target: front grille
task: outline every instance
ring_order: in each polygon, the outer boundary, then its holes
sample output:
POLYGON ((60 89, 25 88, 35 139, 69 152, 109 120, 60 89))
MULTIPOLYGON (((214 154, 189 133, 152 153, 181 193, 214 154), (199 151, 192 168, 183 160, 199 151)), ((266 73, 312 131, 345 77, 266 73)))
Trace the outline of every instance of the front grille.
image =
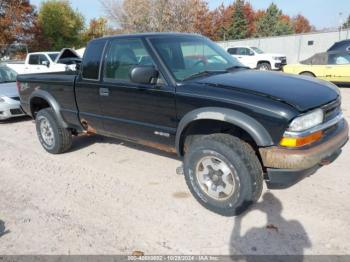
POLYGON ((341 103, 340 99, 338 99, 322 107, 322 110, 323 108, 325 118, 324 122, 328 122, 327 121, 332 119, 338 115, 341 111, 341 103))
POLYGON ((20 109, 10 109, 11 114, 14 115, 19 115, 23 114, 22 110, 20 109))
POLYGON ((287 60, 286 57, 281 57, 281 64, 287 64, 287 60))

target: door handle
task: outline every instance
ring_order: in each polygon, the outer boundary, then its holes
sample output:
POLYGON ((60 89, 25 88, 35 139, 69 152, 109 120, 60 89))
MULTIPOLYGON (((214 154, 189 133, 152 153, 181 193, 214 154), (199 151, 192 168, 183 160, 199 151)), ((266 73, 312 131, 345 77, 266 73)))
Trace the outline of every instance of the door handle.
POLYGON ((107 88, 100 88, 99 91, 100 96, 109 96, 109 89, 107 88))

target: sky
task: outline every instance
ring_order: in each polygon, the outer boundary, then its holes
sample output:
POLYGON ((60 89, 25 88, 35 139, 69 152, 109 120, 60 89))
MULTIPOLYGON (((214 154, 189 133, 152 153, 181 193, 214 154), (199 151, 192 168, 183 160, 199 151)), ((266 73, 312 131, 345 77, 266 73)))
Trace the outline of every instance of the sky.
MULTIPOLYGON (((276 3, 283 12, 291 16, 301 13, 309 19, 312 25, 319 29, 339 26, 340 21, 345 21, 346 17, 350 14, 350 0, 273 0, 249 0, 249 1, 255 9, 266 9, 269 5, 272 2, 276 3)), ((78 10, 86 17, 86 21, 88 21, 92 18, 103 16, 104 14, 99 0, 70 0, 73 7, 78 10)), ((210 9, 214 9, 222 3, 226 5, 235 1, 233 0, 208 0, 210 9)), ((35 5, 38 6, 45 0, 31 0, 30 2, 35 5)))

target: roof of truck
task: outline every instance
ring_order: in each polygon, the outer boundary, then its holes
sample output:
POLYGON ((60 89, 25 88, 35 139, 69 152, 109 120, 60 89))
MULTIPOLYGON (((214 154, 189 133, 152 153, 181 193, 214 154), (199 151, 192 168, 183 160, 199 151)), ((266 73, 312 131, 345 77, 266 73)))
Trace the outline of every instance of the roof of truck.
POLYGON ((142 33, 128 34, 124 34, 107 36, 100 38, 98 38, 91 41, 96 41, 109 39, 122 38, 126 38, 135 37, 135 38, 139 37, 141 38, 146 37, 165 36, 190 36, 205 37, 201 35, 193 33, 187 33, 169 32, 152 32, 148 33, 142 33))

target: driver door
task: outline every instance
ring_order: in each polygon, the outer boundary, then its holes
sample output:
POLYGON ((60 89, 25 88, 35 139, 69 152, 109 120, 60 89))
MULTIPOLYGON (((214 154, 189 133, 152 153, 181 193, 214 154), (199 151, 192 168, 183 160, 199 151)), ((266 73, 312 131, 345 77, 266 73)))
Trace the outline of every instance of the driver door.
POLYGON ((120 39, 116 38, 110 42, 105 58, 103 77, 100 88, 101 109, 103 117, 104 130, 112 135, 116 135, 122 137, 139 141, 152 141, 156 143, 171 145, 173 141, 176 131, 176 125, 175 94, 174 87, 167 85, 161 76, 158 80, 158 84, 137 84, 130 81, 129 72, 134 66, 143 65, 155 65, 156 66, 144 42, 140 38, 120 39))

